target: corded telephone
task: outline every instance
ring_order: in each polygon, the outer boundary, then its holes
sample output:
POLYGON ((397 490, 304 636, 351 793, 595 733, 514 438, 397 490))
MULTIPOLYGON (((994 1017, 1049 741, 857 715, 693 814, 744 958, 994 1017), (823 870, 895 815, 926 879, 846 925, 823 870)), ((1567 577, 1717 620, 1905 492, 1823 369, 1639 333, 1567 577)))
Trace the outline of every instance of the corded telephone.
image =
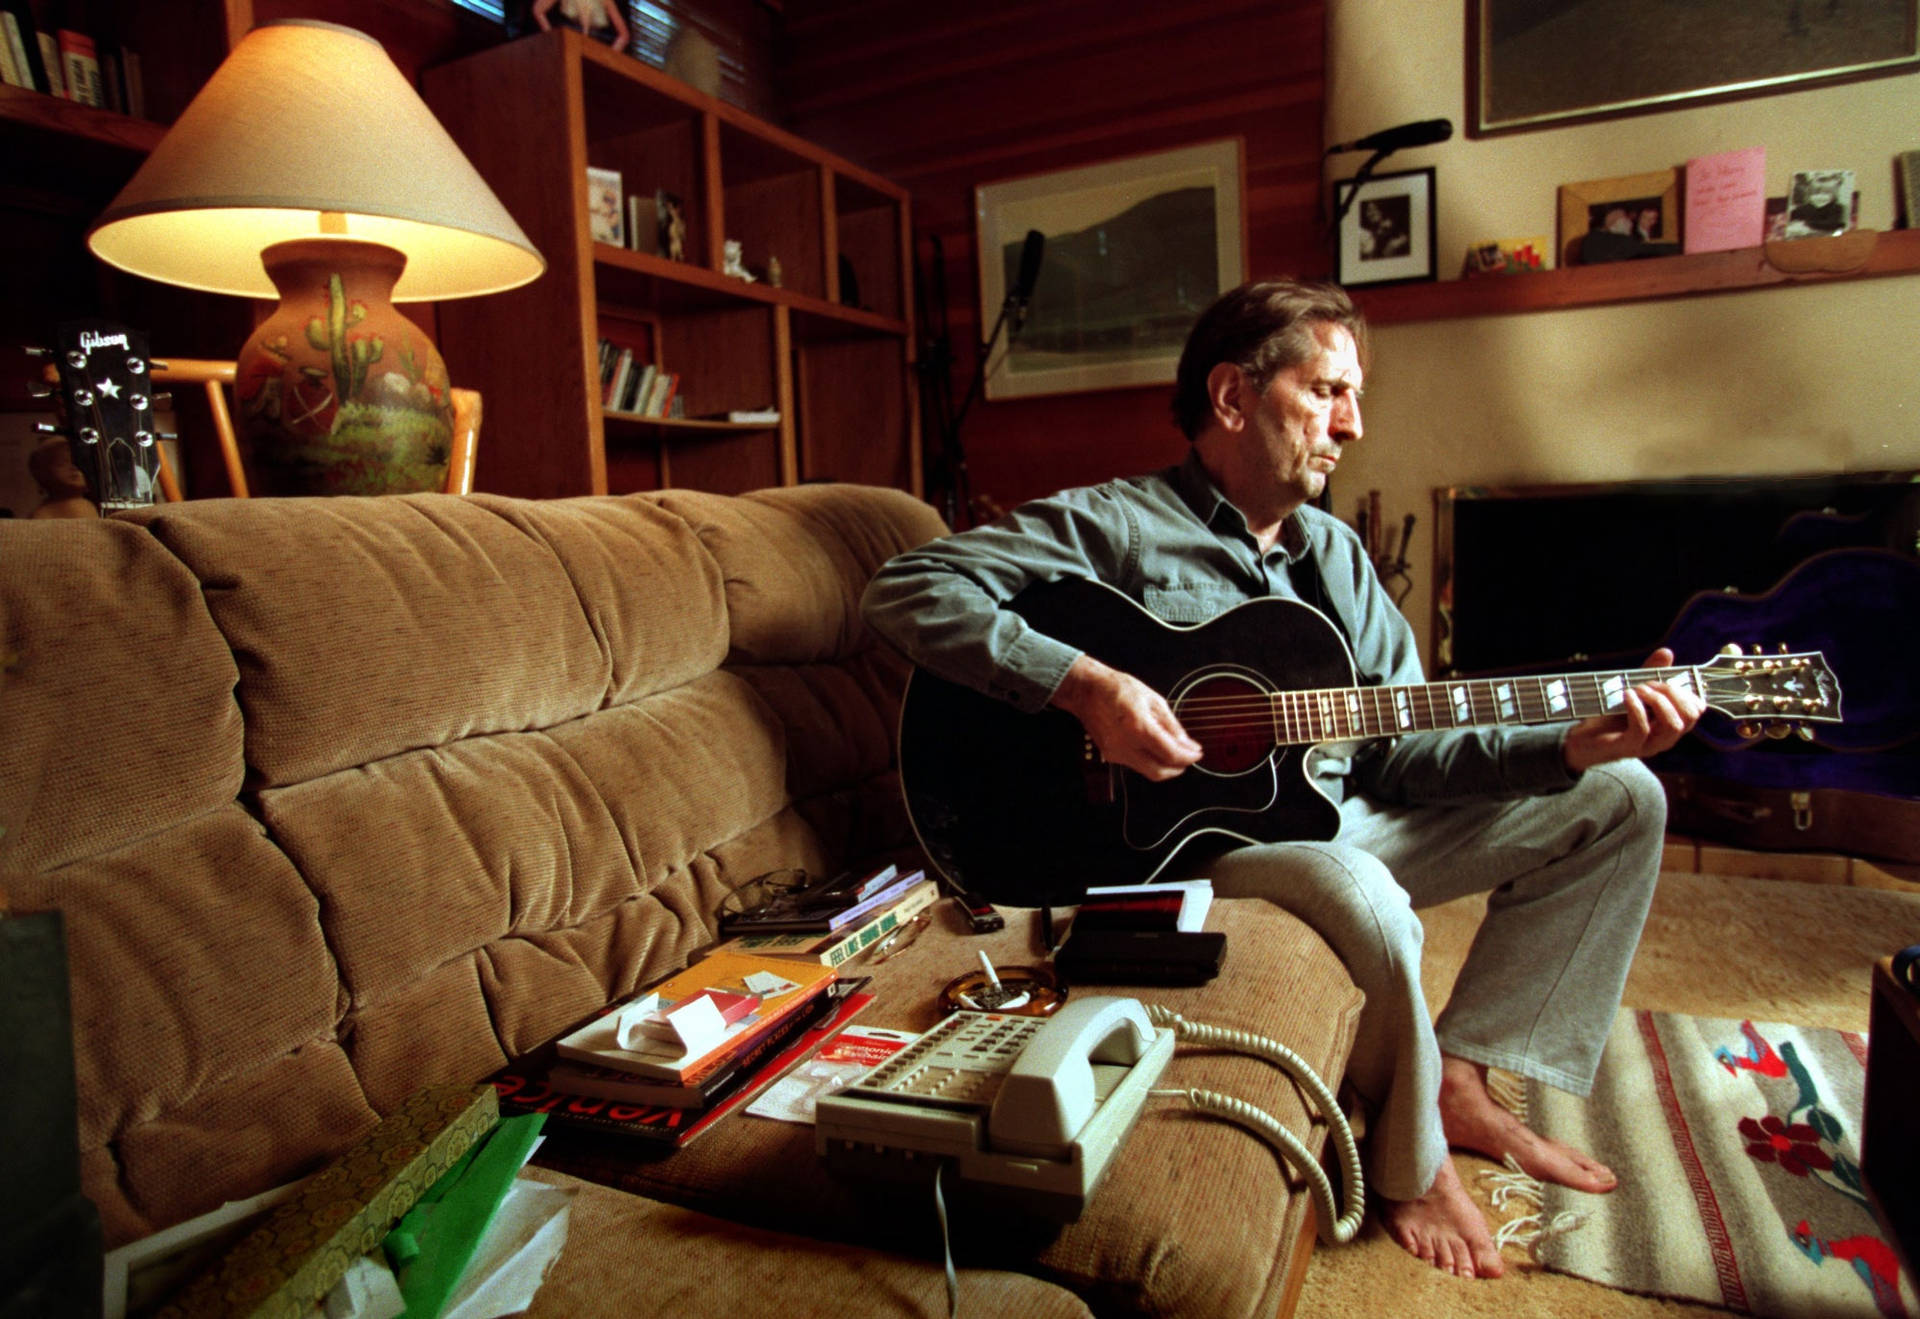
POLYGON ((1016 1192, 1015 1204, 1065 1222, 1076 1221, 1150 1094, 1182 1098, 1203 1112, 1241 1124, 1271 1143, 1307 1182, 1324 1239, 1344 1243, 1358 1233, 1364 1210, 1362 1168, 1353 1135, 1330 1089, 1301 1058, 1275 1040, 1241 1031, 1191 1022, 1165 1007, 1107 995, 1074 997, 1049 1019, 956 1011, 914 1044, 816 1106, 816 1148, 836 1171, 895 1179, 917 1179, 920 1169, 950 1160, 960 1180, 1016 1192), (1341 1213, 1329 1177, 1303 1143, 1273 1117, 1233 1097, 1202 1090, 1154 1090, 1178 1040, 1250 1054, 1283 1068, 1327 1125, 1344 1183, 1346 1210, 1341 1213))
POLYGON ((1138 1000, 1104 996, 1074 997, 1050 1018, 956 1011, 902 1052, 816 1106, 816 1147, 834 1169, 887 1178, 913 1177, 930 1162, 950 1159, 960 1180, 1015 1191, 1021 1208, 1066 1222, 1077 1220, 1174 1051, 1175 1031, 1155 1026, 1138 1000))

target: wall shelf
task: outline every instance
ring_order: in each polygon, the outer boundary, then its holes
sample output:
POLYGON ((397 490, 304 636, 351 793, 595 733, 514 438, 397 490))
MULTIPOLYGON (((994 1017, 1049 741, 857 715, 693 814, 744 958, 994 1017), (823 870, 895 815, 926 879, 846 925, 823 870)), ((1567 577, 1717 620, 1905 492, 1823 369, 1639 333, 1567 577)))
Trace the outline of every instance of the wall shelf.
POLYGON ((1856 266, 1838 270, 1783 269, 1767 259, 1770 251, 1786 265, 1817 264, 1824 256, 1846 266, 1860 242, 1853 234, 1836 239, 1811 239, 1759 248, 1571 267, 1522 275, 1497 276, 1352 290, 1353 297, 1373 325, 1381 325, 1587 307, 1799 284, 1920 273, 1920 229, 1882 232, 1856 266))

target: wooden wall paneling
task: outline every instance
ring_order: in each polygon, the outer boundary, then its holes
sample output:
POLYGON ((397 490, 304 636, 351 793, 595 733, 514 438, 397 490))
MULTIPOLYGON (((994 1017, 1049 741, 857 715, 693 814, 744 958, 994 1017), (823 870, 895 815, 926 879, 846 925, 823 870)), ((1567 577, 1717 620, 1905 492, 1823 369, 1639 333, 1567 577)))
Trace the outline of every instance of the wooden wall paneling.
POLYGON ((455 382, 476 381, 485 392, 487 420, 479 455, 477 487, 492 492, 541 498, 608 491, 603 422, 589 383, 597 384, 599 326, 592 313, 595 270, 583 208, 574 204, 583 186, 588 151, 583 124, 569 109, 582 97, 581 67, 557 42, 519 41, 500 46, 479 59, 465 60, 430 71, 426 81, 430 104, 549 264, 544 275, 518 290, 440 304, 440 348, 455 382), (550 356, 560 351, 576 352, 580 362, 571 370, 553 371, 550 356), (524 329, 511 338, 492 332, 503 316, 524 329), (587 437, 585 444, 547 442, 555 435, 587 437))
MULTIPOLYGON (((941 239, 954 347, 952 396, 963 397, 974 365, 972 348, 999 310, 979 308, 972 190, 985 183, 1234 136, 1245 139, 1245 203, 1250 275, 1324 277, 1331 268, 1321 235, 1320 161, 1325 80, 1325 0, 1206 0, 1180 6, 1071 0, 994 0, 936 11, 907 0, 787 0, 782 90, 793 129, 909 188, 914 235, 941 239)), ((975 404, 962 432, 975 489, 1000 504, 1178 459, 1185 444, 1169 420, 1165 385, 1124 390, 975 404)), ((908 264, 931 250, 923 240, 903 253, 908 264)), ((930 340, 942 327, 922 325, 930 340)))
POLYGON ((827 220, 824 214, 820 167, 808 161, 762 161, 759 171, 741 168, 756 153, 745 149, 745 139, 723 133, 725 237, 742 243, 744 265, 763 280, 768 256, 778 257, 782 268, 782 288, 823 300, 827 295, 824 230, 827 220))
POLYGON ((838 222, 835 255, 845 255, 857 279, 860 305, 888 319, 905 320, 907 311, 902 300, 911 275, 902 276, 900 240, 901 221, 900 210, 891 197, 872 191, 845 177, 835 178, 835 207, 838 222))
POLYGON ((802 433, 806 438, 800 475, 803 480, 834 480, 917 489, 907 447, 892 440, 906 433, 911 402, 900 343, 890 339, 849 337, 803 344, 797 351, 794 375, 802 433))
POLYGON ((686 416, 696 419, 733 410, 777 407, 778 391, 771 348, 776 343, 776 307, 755 305, 689 313, 665 318, 662 323, 662 354, 672 370, 680 373, 679 395, 686 400, 686 416))
POLYGON ((726 432, 686 439, 670 439, 670 482, 672 486, 731 494, 780 485, 779 454, 773 431, 749 432, 726 432))

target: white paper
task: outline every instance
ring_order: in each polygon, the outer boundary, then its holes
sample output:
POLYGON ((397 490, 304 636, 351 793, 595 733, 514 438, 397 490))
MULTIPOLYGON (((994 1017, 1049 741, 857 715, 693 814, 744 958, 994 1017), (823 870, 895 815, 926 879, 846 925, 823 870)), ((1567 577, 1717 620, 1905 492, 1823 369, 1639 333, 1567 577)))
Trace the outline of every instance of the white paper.
MULTIPOLYGON (((725 1034, 728 1024, 712 998, 702 992, 662 1014, 673 1038, 686 1052, 701 1051, 719 1043, 725 1034)), ((650 996, 621 1010, 617 1018, 616 1041, 620 1048, 631 1050, 644 1047, 659 1037, 647 1030, 647 1019, 659 1010, 657 995, 650 996)))
POLYGON ((384 1260, 367 1254, 350 1262, 346 1273, 325 1298, 323 1307, 327 1319, 396 1319, 406 1311, 406 1304, 397 1280, 384 1260))
POLYGON ((442 1319, 491 1319, 527 1310, 567 1241, 573 1190, 521 1178, 509 1189, 442 1319))

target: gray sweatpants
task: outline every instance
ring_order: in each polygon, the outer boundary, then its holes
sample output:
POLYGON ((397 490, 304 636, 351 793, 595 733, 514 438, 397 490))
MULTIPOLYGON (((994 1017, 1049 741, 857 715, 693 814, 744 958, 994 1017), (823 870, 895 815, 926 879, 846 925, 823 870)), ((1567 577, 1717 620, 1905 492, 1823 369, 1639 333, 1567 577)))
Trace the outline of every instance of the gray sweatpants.
POLYGON ((1262 897, 1306 920, 1341 957, 1366 998, 1346 1076, 1371 1112, 1367 1162, 1370 1187, 1390 1200, 1412 1199, 1428 1190, 1448 1152, 1438 1113, 1441 1052, 1517 1072, 1585 1097, 1615 1013, 1658 875, 1666 805, 1658 780, 1636 759, 1590 769, 1566 792, 1517 800, 1439 807, 1385 807, 1350 796, 1334 842, 1250 845, 1211 859, 1203 868, 1221 897, 1262 897), (1437 1024, 1430 1020, 1421 987, 1422 928, 1414 909, 1490 890, 1489 909, 1437 1024))

